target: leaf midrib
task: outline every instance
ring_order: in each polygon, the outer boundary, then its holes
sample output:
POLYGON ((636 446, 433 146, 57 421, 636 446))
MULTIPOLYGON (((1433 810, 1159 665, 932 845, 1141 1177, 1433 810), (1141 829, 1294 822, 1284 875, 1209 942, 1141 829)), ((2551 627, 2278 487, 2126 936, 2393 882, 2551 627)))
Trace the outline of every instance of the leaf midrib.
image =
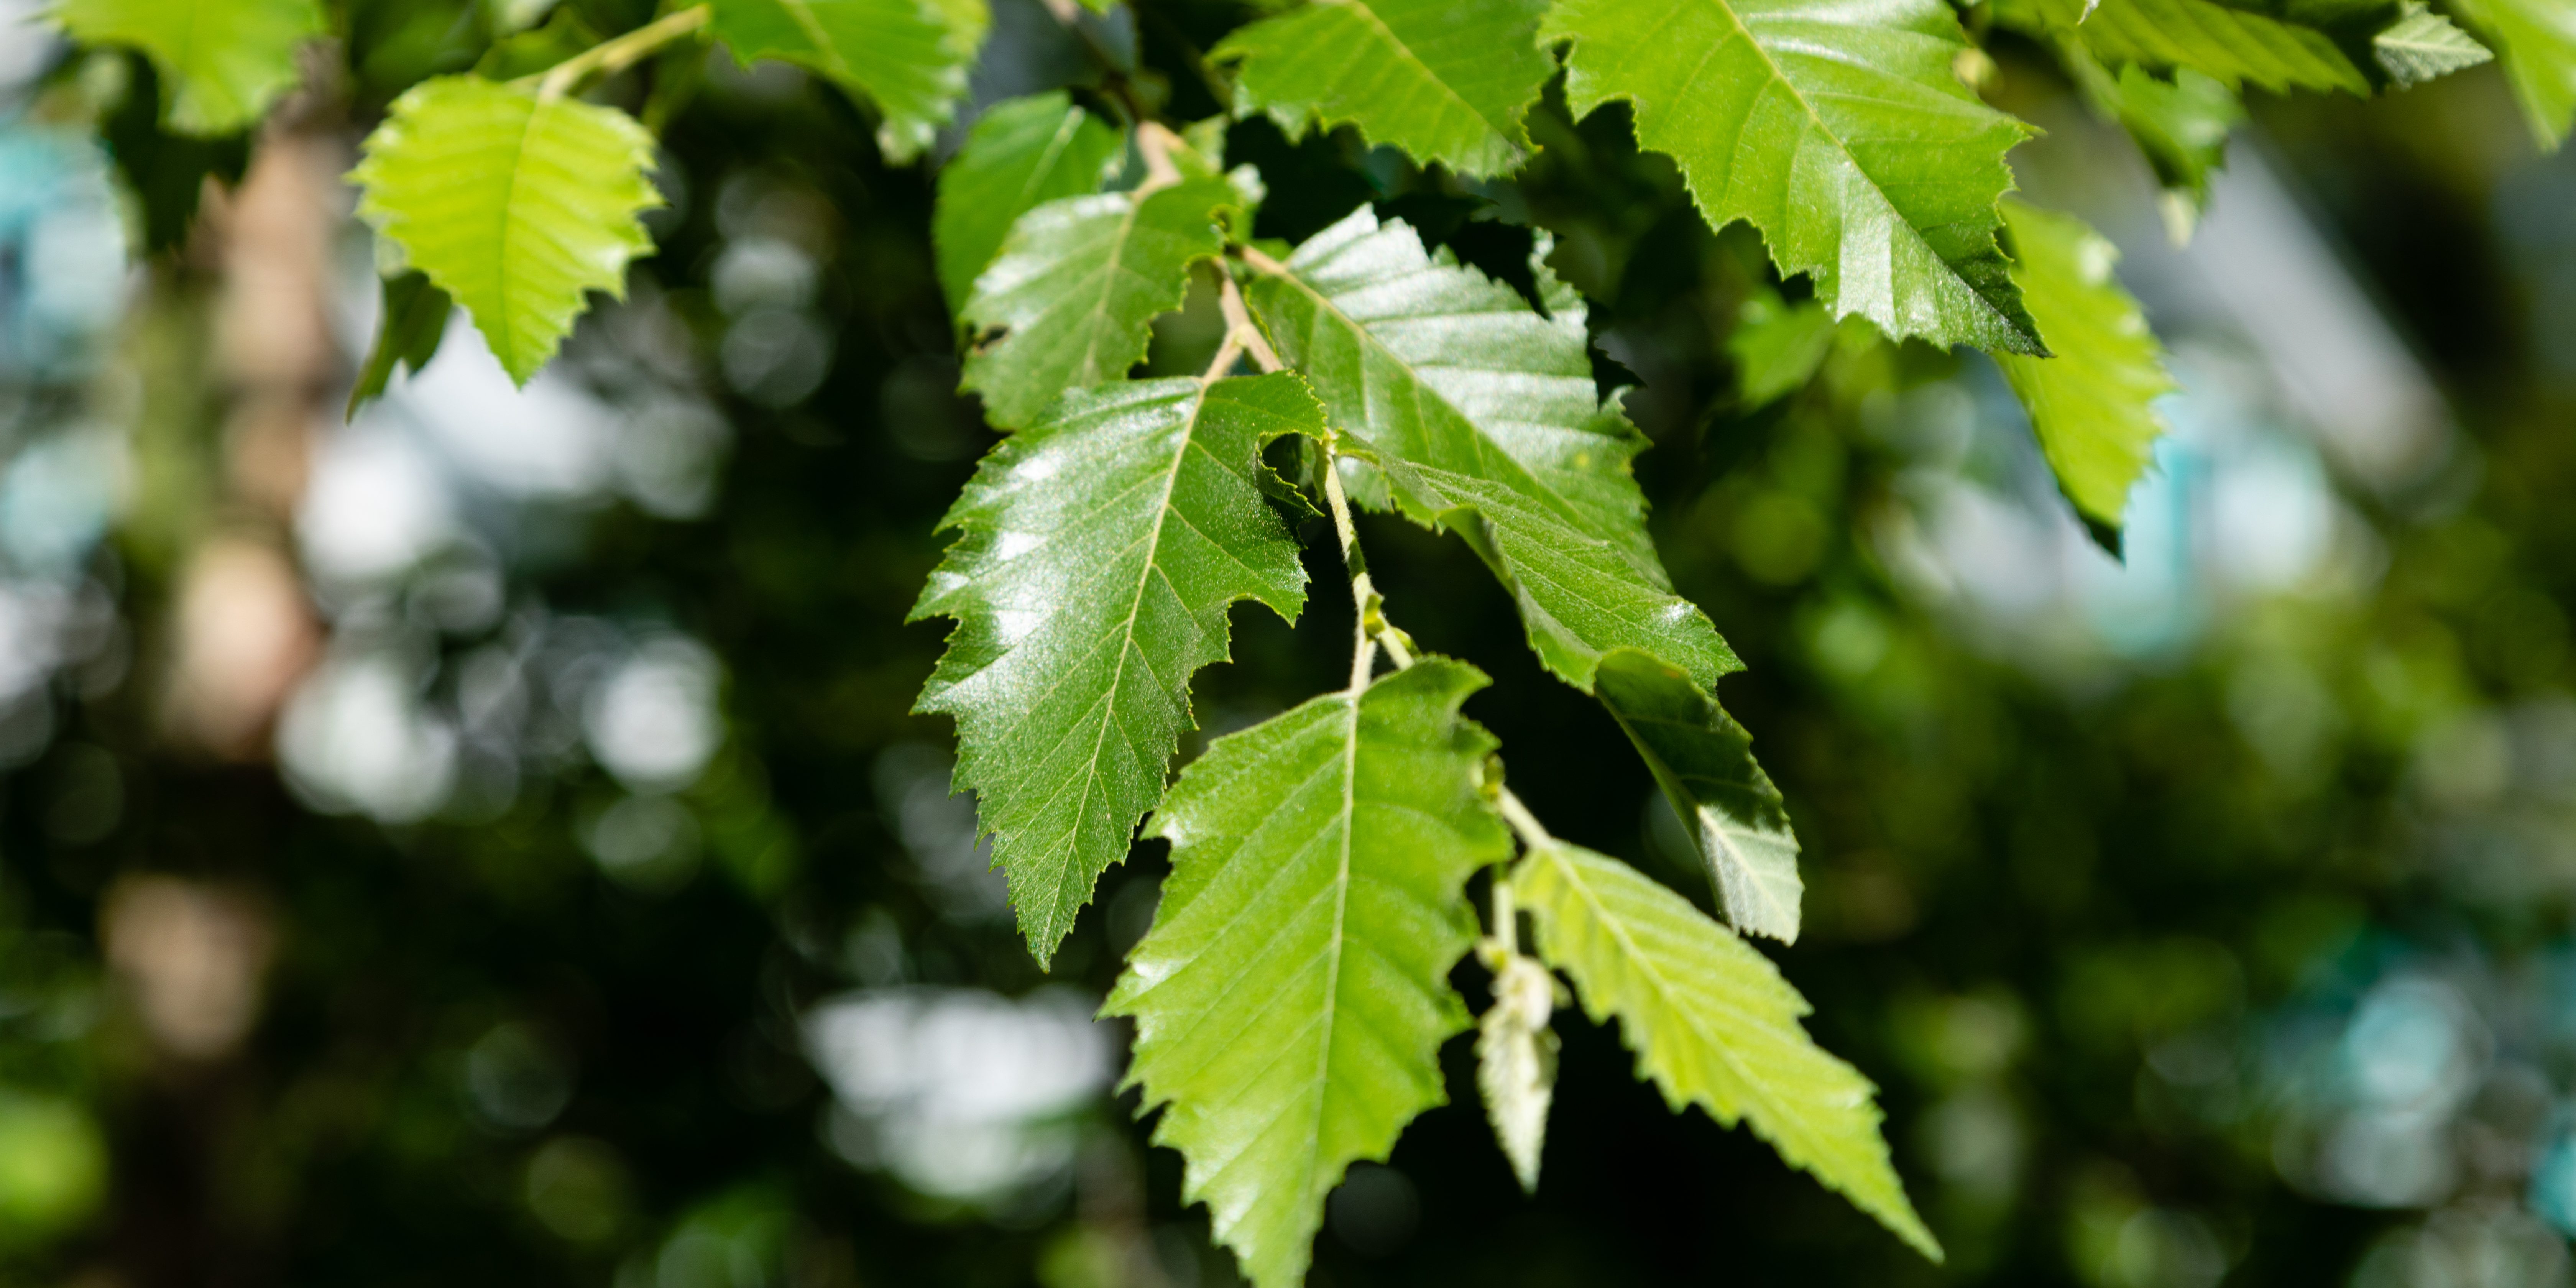
MULTIPOLYGON (((1282 276, 1369 348, 1380 354, 1406 374, 1422 393, 1455 416, 1470 429, 1481 467, 1488 469, 1497 457, 1529 482, 1530 488, 1525 494, 1553 505, 1570 528, 1588 537, 1589 517, 1568 498, 1499 444, 1480 422, 1460 408, 1425 377, 1419 368, 1384 343, 1364 324, 1347 314, 1328 296, 1304 279, 1292 263, 1282 276)), ((1492 483, 1522 492, 1503 477, 1488 477, 1492 483)), ((1382 235, 1386 229, 1383 223, 1370 236, 1382 235)), ((1437 466, 1413 465, 1417 469, 1440 470, 1437 466)), ((1407 268, 1407 274, 1422 270, 1407 268)))
POLYGON ((826 73, 842 78, 855 79, 855 72, 813 14, 808 0, 776 0, 780 8, 788 14, 822 58, 830 64, 826 73))
MULTIPOLYGON (((1927 251, 1949 277, 1965 289, 1978 308, 2009 331, 2017 329, 1942 256, 1929 243, 1911 219, 1898 210, 1881 181, 1863 165, 1846 140, 1825 123, 1807 93, 1788 76, 1784 68, 1727 0, 1704 0, 1719 12, 1757 57, 1773 82, 1781 86, 1806 116, 1815 131, 1830 142, 1837 154, 1865 180, 1869 191, 1883 204, 1907 237, 1927 251)), ((1708 63, 1723 45, 1711 46, 1691 71, 1689 82, 1696 84, 1708 63)), ((1656 29, 1658 33, 1678 18, 1678 6, 1656 29)), ((1833 266, 1838 287, 1841 276, 1838 256, 1833 266)), ((1739 143, 1743 126, 1750 126, 1750 114, 1739 128, 1739 143)))
POLYGON ((1521 148, 1480 109, 1468 101, 1404 41, 1393 30, 1366 0, 1327 0, 1327 2, 1360 14, 1377 31, 1402 59, 1416 68, 1451 102, 1485 125, 1488 130, 1516 152, 1521 148))
MULTIPOLYGON (((1103 707, 1092 750, 1084 765, 1083 801, 1087 804, 1098 784, 1100 757, 1109 727, 1116 722, 1112 717, 1130 653, 1136 652, 1135 626, 1147 588, 1157 570, 1160 539, 1173 514, 1172 500, 1182 462, 1194 440, 1207 401, 1208 387, 1203 384, 1192 397, 1192 406, 1178 434, 1178 444, 1162 477, 1162 491, 1126 619, 1115 627, 1122 643, 1102 700, 1103 707)), ((1059 867, 1049 890, 1047 932, 1056 932, 1055 917, 1074 866, 1071 861, 1059 867)), ((1073 830, 1078 832, 1082 814, 1077 814, 1073 830)))
POLYGON ((1356 789, 1361 707, 1368 687, 1363 683, 1348 692, 1343 771, 1340 845, 1334 892, 1334 907, 1325 986, 1316 1079, 1321 1091, 1316 1100, 1316 1126, 1301 1177, 1298 1209, 1304 1209, 1313 1202, 1322 1140, 1322 1128, 1335 1085, 1330 1077, 1337 1019, 1338 983, 1343 960, 1351 879, 1352 839, 1355 828, 1356 789))

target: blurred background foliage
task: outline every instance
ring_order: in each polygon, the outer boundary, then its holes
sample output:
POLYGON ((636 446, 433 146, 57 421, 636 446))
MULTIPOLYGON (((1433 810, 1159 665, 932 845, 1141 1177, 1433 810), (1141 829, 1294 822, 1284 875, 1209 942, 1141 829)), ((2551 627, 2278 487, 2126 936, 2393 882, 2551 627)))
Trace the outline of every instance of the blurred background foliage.
MULTIPOLYGON (((460 323, 435 361, 345 425, 340 413, 378 308, 374 252, 338 177, 390 96, 427 73, 529 67, 649 16, 640 0, 348 0, 350 40, 255 142, 165 136, 145 63, 67 51, 24 0, 0 4, 0 1230, 0 1283, 99 1285, 589 1283, 628 1288, 1232 1284, 1234 1273, 1114 1088, 1125 1035, 1088 1018, 1155 903, 1160 846, 1112 872, 1049 976, 1028 960, 948 774, 948 729, 907 713, 940 631, 899 623, 942 545, 932 526, 992 438, 966 400, 928 246, 929 170, 882 166, 860 112, 790 69, 675 51, 607 88, 663 130, 661 249, 523 392, 460 323)), ((1658 445, 1639 462, 1667 563, 1752 666, 1723 695, 1756 734, 1806 842, 1811 935, 1776 957, 1817 1006, 1818 1036, 1884 1086, 1898 1160, 1952 1260, 1929 1267, 1745 1136, 1665 1112, 1612 1035, 1573 1017, 1542 1190, 1522 1199, 1473 1104, 1463 1038, 1450 1051, 1452 1098, 1332 1200, 1316 1284, 2034 1283, 2496 1288, 2567 1283, 2576 1201, 2576 718, 2568 611, 2576 584, 2576 153, 2538 156, 2492 68, 2380 99, 2258 99, 2192 242, 2168 242, 2146 164, 2037 58, 2004 43, 1986 92, 2049 132, 2014 155, 2023 186, 2111 235, 2185 386, 2115 560, 2070 516, 1992 364, 1835 327, 1739 228, 1713 236, 1615 108, 1574 127, 1553 98, 1531 121, 1544 152, 1515 187, 1468 184, 1333 133, 1292 145, 1259 120, 1227 139, 1269 182, 1260 234, 1299 239, 1365 200, 1524 289, 1534 228, 1594 307, 1600 373, 1658 445)), ((1562 833, 1700 889, 1683 837, 1606 719, 1527 660, 1507 604, 1458 543, 1364 522, 1388 596, 1420 640, 1498 675, 1469 711, 1501 735, 1515 785, 1562 833)), ((976 101, 1118 77, 1183 120, 1217 113, 1195 53, 1240 16, 1232 6, 1161 0, 1067 23, 1035 0, 997 0, 976 101)), ((1348 611, 1321 595, 1299 628, 1240 613, 1236 660, 1201 681, 1207 731, 1233 729, 1334 684, 1348 611)), ((1160 326, 1153 366, 1195 372, 1218 335, 1212 299, 1160 326)))

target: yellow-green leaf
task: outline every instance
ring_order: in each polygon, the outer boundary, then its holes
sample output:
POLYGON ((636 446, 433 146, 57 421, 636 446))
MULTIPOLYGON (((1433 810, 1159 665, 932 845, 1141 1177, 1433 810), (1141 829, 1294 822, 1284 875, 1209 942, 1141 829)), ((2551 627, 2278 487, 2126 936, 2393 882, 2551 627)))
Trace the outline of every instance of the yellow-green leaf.
POLYGON ((53 12, 73 39, 83 43, 126 46, 141 50, 153 63, 164 84, 163 120, 174 132, 200 136, 230 134, 256 122, 279 96, 298 82, 295 52, 305 42, 326 32, 324 14, 316 0, 64 0, 53 12))
POLYGON ((1617 860, 1559 842, 1532 849, 1511 878, 1519 901, 1533 913, 1541 957, 1571 975, 1586 1010, 1597 1023, 1617 1018, 1628 1046, 1637 1054, 1640 1077, 1652 1078, 1676 1112, 1695 1102, 1723 1124, 1747 1123, 1788 1162, 1818 1177, 1927 1256, 1939 1260, 1940 1248, 1907 1199, 1880 1132, 1872 1085, 1852 1067, 1817 1047, 1798 1022, 1809 1007, 1763 955, 1673 892, 1617 860))
POLYGON ((2014 272, 2055 358, 1998 355, 1997 361, 2030 416, 2038 440, 2067 497, 2088 517, 2117 528, 2130 490, 2150 462, 2153 442, 2166 431, 2154 401, 2175 388, 2162 361, 2162 350, 2137 303, 2116 281, 2117 249, 2080 220, 2015 201, 2004 206, 2018 257, 2014 272))
POLYGON ((2576 7, 2563 0, 2454 0, 2459 12, 2492 39, 2501 52, 2504 70, 2540 146, 2547 151, 2559 147, 2576 123, 2576 7))
POLYGON ((653 140, 638 122, 616 109, 565 99, 544 100, 531 89, 453 75, 423 82, 402 95, 364 146, 364 159, 349 177, 364 189, 358 212, 403 249, 407 262, 467 310, 512 378, 524 384, 553 354, 595 290, 622 297, 626 265, 652 248, 639 214, 663 202, 646 175, 653 164, 653 140))
POLYGON ((1510 172, 1526 160, 1531 144, 1521 119, 1555 68, 1535 39, 1545 0, 1321 0, 1237 30, 1211 51, 1211 60, 1239 62, 1234 81, 1237 113, 1266 112, 1294 140, 1310 125, 1354 124, 1368 142, 1399 147, 1421 162, 1439 162, 1465 175, 1490 176, 1510 172))

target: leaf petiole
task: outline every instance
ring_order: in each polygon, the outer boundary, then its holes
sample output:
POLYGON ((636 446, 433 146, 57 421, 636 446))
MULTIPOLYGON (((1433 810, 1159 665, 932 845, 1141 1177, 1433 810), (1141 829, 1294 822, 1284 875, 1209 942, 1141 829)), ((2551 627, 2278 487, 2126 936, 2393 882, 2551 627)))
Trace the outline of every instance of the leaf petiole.
POLYGON ((678 39, 698 32, 712 20, 712 6, 701 3, 665 16, 646 25, 603 42, 546 70, 538 84, 539 99, 546 101, 558 99, 591 73, 614 74, 678 39))

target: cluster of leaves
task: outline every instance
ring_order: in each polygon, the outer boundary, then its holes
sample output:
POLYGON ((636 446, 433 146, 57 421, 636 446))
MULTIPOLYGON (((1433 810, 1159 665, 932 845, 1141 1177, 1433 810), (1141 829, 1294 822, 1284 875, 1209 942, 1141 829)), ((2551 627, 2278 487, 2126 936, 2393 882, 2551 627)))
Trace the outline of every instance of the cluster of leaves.
MULTIPOLYGON (((1223 156, 1223 120, 1175 129, 1123 92, 1084 102, 1056 92, 989 105, 940 172, 936 265, 967 351, 962 381, 1007 432, 946 520, 960 535, 913 612, 957 624, 920 704, 957 720, 960 788, 974 791, 1031 952, 1047 961, 1140 828, 1172 844, 1173 878, 1107 1009, 1136 1021, 1133 1073, 1216 1230, 1258 1285, 1298 1280, 1327 1194, 1355 1160, 1384 1158, 1409 1120, 1444 1097, 1436 1051, 1472 1021, 1450 974, 1473 947, 1496 980, 1478 1044, 1490 1116, 1525 1185, 1538 1179, 1560 971, 1596 1021, 1613 1018, 1668 1101, 1741 1122, 1930 1256, 1939 1252, 1895 1178, 1867 1081, 1804 1034, 1804 1003, 1744 936, 1798 937, 1798 847, 1781 800, 1716 691, 1737 657, 1664 572, 1628 465, 1645 440, 1595 384, 1585 306, 1537 250, 1525 294, 1363 206, 1296 247, 1256 240, 1261 175, 1223 156), (1621 863, 1554 838, 1504 784, 1495 741, 1460 712, 1485 677, 1463 662, 1417 654, 1376 593, 1350 517, 1356 506, 1461 537, 1511 595, 1539 661, 1618 722, 1699 847, 1723 921, 1621 863), (1329 510, 1359 621, 1349 686, 1215 742, 1167 788, 1198 669, 1227 657, 1231 605, 1252 598, 1292 621, 1306 602, 1298 524, 1329 510), (1203 377, 1128 378, 1195 278, 1216 289, 1229 329, 1203 377), (1481 926, 1468 886, 1483 873, 1492 899, 1481 926)), ((1252 21, 1207 51, 1236 116, 1265 115, 1289 133, 1339 127, 1475 182, 1503 182, 1537 151, 1523 118, 1557 76, 1576 116, 1625 100, 1641 147, 1671 156, 1711 226, 1745 222, 1811 299, 1777 306, 1735 338, 1780 394, 1812 374, 1837 323, 1995 354, 2075 508, 2110 530, 2158 435, 2163 360, 2105 240, 2071 216, 2013 201, 2007 153, 2032 130, 1978 98, 1984 32, 2041 42, 2157 169, 2178 234, 2203 205, 2243 88, 2374 93, 2488 61, 2488 47, 2422 3, 1994 0, 1966 23, 1942 0, 1849 7, 1807 0, 1337 0, 1252 21)), ((988 19, 981 0, 708 0, 509 78, 471 73, 421 81, 393 103, 352 178, 389 246, 386 323, 359 398, 432 351, 452 301, 521 382, 548 362, 595 290, 618 294, 630 259, 651 252, 653 131, 629 112, 578 97, 587 82, 701 39, 811 69, 873 111, 889 159, 920 157, 955 120, 988 19)), ((329 30, 312 0, 67 0, 57 15, 79 40, 140 48, 160 71, 169 128, 206 135, 245 129, 294 84, 297 46, 329 30)), ((2494 44, 2540 138, 2554 144, 2576 117, 2576 22, 2553 0, 2474 0, 2457 15, 2494 44)))

